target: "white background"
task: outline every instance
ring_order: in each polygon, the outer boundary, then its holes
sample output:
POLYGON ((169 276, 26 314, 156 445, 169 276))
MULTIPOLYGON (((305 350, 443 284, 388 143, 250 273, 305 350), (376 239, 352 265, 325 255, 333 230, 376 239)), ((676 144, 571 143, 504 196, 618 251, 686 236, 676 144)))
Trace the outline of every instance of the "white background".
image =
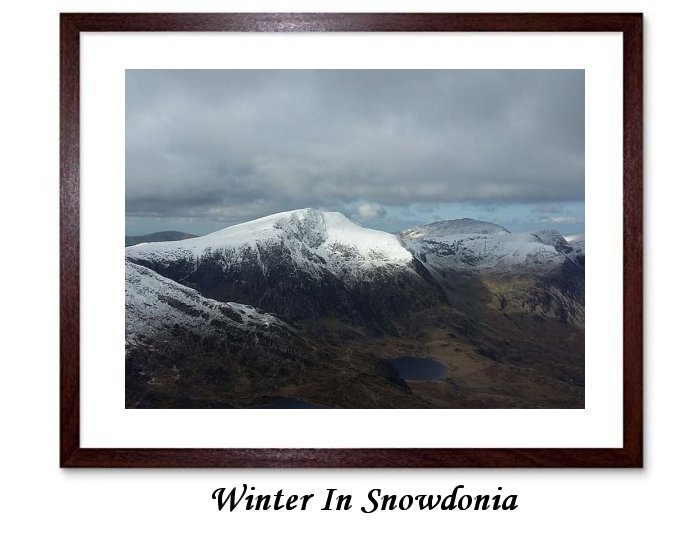
POLYGON ((214 33, 168 34, 92 33, 81 36, 81 444, 85 447, 567 447, 621 447, 622 434, 622 34, 501 33, 383 34, 244 34, 214 33), (183 68, 397 68, 417 69, 518 68, 565 68, 586 69, 586 287, 586 409, 557 409, 289 410, 224 409, 216 410, 124 409, 124 377, 124 205, 125 161, 124 68, 178 67, 183 68))
POLYGON ((8 3, 3 7, 2 62, 2 209, 3 254, 2 258, 3 312, 0 393, 2 417, 2 476, 0 533, 10 538, 151 538, 252 537, 319 538, 437 537, 444 536, 504 538, 533 536, 538 538, 691 537, 697 533, 697 388, 700 372, 696 343, 698 292, 696 284, 698 211, 697 160, 699 113, 697 3, 684 1, 435 1, 425 4, 407 1, 270 1, 246 2, 125 0, 8 3), (58 462, 58 12, 99 10, 182 11, 349 10, 383 11, 434 10, 495 11, 645 11, 646 52, 645 231, 646 271, 646 468, 640 471, 349 471, 61 471, 58 462), (330 486, 360 496, 376 486, 397 493, 447 491, 460 482, 472 492, 492 492, 501 485, 507 493, 518 493, 520 508, 514 512, 396 512, 367 515, 357 512, 217 513, 209 496, 214 488, 245 481, 262 489, 318 493, 330 486))

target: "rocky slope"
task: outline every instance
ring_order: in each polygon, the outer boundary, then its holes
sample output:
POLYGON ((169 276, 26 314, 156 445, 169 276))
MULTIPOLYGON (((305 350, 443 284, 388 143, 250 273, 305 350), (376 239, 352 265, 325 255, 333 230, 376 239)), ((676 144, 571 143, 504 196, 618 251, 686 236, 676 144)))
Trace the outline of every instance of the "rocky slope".
POLYGON ((454 305, 464 305, 464 281, 479 280, 493 295, 490 301, 498 310, 507 313, 526 313, 584 325, 585 257, 583 237, 576 237, 576 243, 572 245, 555 230, 543 230, 532 233, 511 233, 502 227, 484 222, 461 219, 434 223, 402 232, 399 236, 406 247, 423 263, 454 305))
POLYGON ((318 361, 319 355, 310 340, 300 332, 272 315, 241 304, 217 302, 203 297, 195 291, 172 281, 146 268, 126 261, 125 332, 126 350, 127 402, 134 406, 146 406, 153 395, 166 396, 175 403, 199 399, 205 404, 224 403, 242 392, 248 392, 253 388, 261 390, 297 381, 310 364, 318 361))

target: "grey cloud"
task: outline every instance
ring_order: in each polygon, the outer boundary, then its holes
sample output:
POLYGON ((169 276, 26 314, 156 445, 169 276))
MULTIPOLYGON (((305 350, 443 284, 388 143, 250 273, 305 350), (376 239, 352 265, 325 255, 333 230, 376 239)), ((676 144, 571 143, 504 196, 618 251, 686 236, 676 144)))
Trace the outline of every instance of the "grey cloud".
POLYGON ((131 216, 205 217, 212 220, 234 221, 298 207, 348 207, 360 201, 378 205, 434 204, 463 201, 489 205, 513 202, 552 203, 584 199, 584 76, 581 70, 311 70, 127 70, 126 83, 127 214, 131 216))

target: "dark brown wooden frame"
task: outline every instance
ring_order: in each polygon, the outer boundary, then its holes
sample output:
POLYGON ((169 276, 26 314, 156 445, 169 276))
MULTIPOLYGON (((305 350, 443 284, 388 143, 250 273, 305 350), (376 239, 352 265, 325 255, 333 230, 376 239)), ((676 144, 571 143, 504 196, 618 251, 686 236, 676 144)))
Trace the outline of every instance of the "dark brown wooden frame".
POLYGON ((60 24, 60 281, 61 287, 60 310, 61 339, 60 348, 60 466, 68 467, 641 467, 643 440, 643 361, 642 186, 643 50, 641 14, 409 14, 367 13, 335 14, 266 13, 178 14, 73 13, 61 15, 60 24), (223 449, 81 448, 79 435, 80 263, 79 236, 80 151, 79 112, 80 32, 192 32, 213 31, 236 32, 428 32, 617 32, 623 34, 623 61, 624 123, 623 150, 624 172, 624 314, 623 393, 624 423, 622 448, 509 449, 499 448, 478 449, 458 448, 369 449, 293 448, 255 449, 223 449))

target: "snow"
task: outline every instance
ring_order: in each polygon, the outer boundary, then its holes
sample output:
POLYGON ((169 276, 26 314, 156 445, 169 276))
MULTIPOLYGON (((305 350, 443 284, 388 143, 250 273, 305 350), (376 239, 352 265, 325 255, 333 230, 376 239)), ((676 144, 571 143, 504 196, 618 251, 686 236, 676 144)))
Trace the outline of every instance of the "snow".
POLYGON ((125 270, 126 344, 130 346, 167 329, 177 324, 181 327, 197 331, 199 335, 207 335, 217 332, 217 326, 211 321, 219 321, 218 327, 233 327, 248 333, 257 333, 271 326, 286 326, 286 324, 270 314, 261 312, 250 306, 230 302, 226 303, 214 301, 203 297, 196 291, 164 277, 149 269, 127 261, 125 270))
POLYGON ((585 240, 585 235, 583 234, 574 234, 572 235, 567 235, 563 237, 566 239, 571 245, 571 243, 575 243, 584 242, 585 240))
POLYGON ((434 222, 401 232, 402 237, 410 239, 420 239, 473 234, 507 234, 510 232, 503 227, 492 223, 468 218, 449 220, 434 222))
POLYGON ((363 227, 350 220, 341 213, 337 212, 323 212, 327 233, 326 245, 342 244, 356 248, 361 256, 370 260, 379 260, 399 262, 409 262, 412 258, 410 252, 403 246, 395 235, 381 231, 363 227))
POLYGON ((438 222, 399 233, 404 245, 420 259, 431 265, 446 268, 466 268, 484 271, 502 271, 511 270, 528 271, 546 269, 562 264, 568 257, 567 253, 571 250, 566 241, 557 231, 551 230, 538 231, 534 233, 510 233, 504 228, 494 224, 466 219, 438 222))
POLYGON ((579 253, 585 253, 585 236, 582 232, 581 234, 568 235, 564 237, 571 247, 579 253))
POLYGON ((354 280, 370 279, 373 272, 398 268, 412 270, 410 264, 414 256, 425 263, 438 267, 455 267, 486 271, 526 270, 533 271, 554 267, 584 253, 583 235, 571 237, 571 244, 555 230, 545 230, 532 233, 512 233, 496 224, 466 218, 433 223, 394 234, 362 227, 339 212, 324 212, 309 208, 275 214, 223 229, 204 236, 178 241, 140 244, 126 248, 126 259, 139 263, 167 263, 188 260, 196 263, 205 253, 225 251, 227 264, 256 257, 264 272, 264 265, 275 262, 262 259, 262 254, 281 247, 298 269, 314 277, 329 271, 341 279, 354 280))
POLYGON ((329 269, 345 272, 354 269, 365 269, 389 265, 404 265, 412 261, 412 255, 393 234, 362 227, 338 212, 323 212, 309 208, 275 214, 223 229, 204 236, 178 241, 140 244, 126 248, 127 259, 137 260, 168 261, 199 258, 207 251, 225 250, 239 253, 246 248, 258 251, 266 246, 281 243, 285 245, 298 265, 312 272, 320 257, 325 261, 329 269))

